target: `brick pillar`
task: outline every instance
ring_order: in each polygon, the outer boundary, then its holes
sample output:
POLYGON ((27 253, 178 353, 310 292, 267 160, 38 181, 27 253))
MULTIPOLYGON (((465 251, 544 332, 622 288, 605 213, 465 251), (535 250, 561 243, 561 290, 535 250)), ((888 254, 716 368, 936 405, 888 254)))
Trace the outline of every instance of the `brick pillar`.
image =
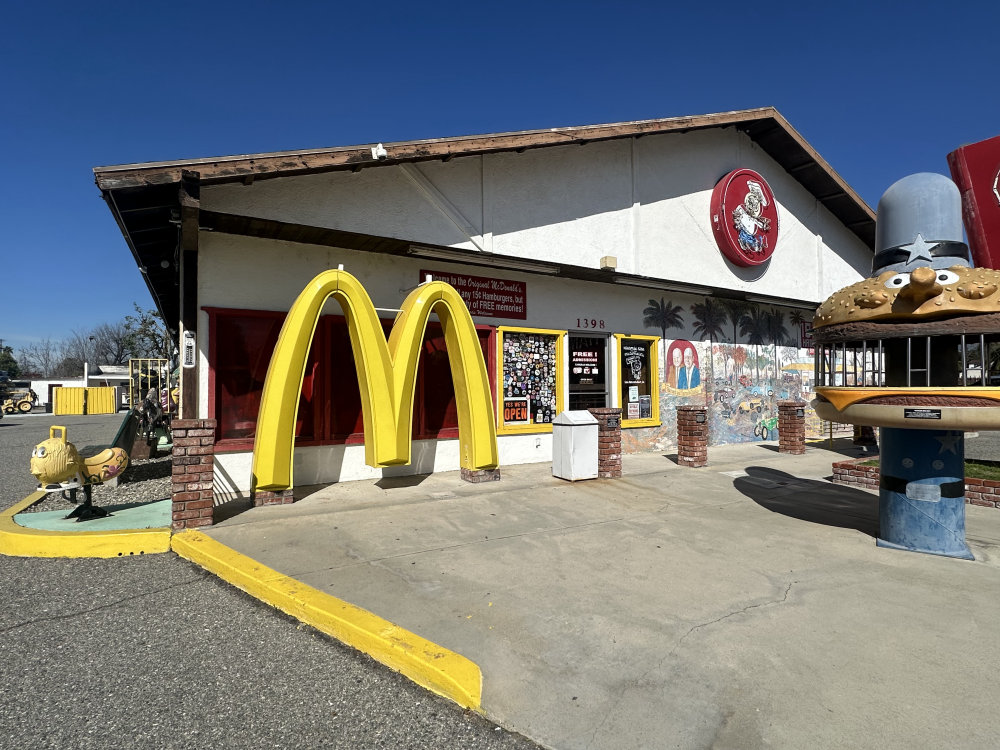
POLYGON ((295 501, 293 488, 289 488, 284 490, 272 491, 253 490, 253 503, 254 507, 289 504, 295 501))
POLYGON ((689 406, 677 406, 678 460, 679 465, 691 467, 702 467, 707 465, 708 435, 707 406, 687 405, 689 406))
POLYGON ((622 474, 621 443, 621 408, 594 408, 587 410, 598 420, 598 478, 620 478, 622 474))
POLYGON ((796 401, 778 401, 778 414, 779 452, 793 454, 805 454, 805 403, 796 401))
POLYGON ((172 421, 171 432, 173 442, 172 457, 172 529, 177 530, 207 526, 213 523, 214 440, 216 419, 201 419, 181 420, 176 419, 172 421))
POLYGON ((493 481, 499 481, 501 478, 501 473, 499 468, 489 469, 482 469, 476 470, 462 467, 460 470, 460 476, 462 480, 471 483, 481 483, 493 481))

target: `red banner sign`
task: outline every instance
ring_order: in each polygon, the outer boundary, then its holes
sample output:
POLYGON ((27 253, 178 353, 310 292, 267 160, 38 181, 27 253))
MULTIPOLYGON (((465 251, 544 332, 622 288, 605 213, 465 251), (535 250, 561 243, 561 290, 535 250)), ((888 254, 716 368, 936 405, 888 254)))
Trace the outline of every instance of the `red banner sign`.
POLYGON ((963 146, 947 155, 953 179, 961 192, 964 220, 972 257, 976 266, 1000 269, 1000 135, 990 139, 963 146))
POLYGON ((467 275, 438 270, 420 270, 421 283, 429 275, 435 280, 446 282, 455 288, 466 303, 472 316, 479 316, 526 320, 526 282, 467 275))

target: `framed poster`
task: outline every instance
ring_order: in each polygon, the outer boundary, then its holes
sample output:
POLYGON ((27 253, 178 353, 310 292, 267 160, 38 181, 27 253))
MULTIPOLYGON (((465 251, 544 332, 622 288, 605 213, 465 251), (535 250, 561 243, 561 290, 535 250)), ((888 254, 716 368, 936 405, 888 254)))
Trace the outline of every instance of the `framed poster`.
POLYGON ((659 426, 658 343, 659 339, 654 336, 647 336, 615 334, 618 356, 617 394, 622 411, 622 427, 659 426))
POLYGON ((562 409, 562 364, 564 331, 521 328, 501 327, 497 329, 498 363, 498 396, 500 403, 498 410, 498 434, 552 431, 551 423, 562 409))

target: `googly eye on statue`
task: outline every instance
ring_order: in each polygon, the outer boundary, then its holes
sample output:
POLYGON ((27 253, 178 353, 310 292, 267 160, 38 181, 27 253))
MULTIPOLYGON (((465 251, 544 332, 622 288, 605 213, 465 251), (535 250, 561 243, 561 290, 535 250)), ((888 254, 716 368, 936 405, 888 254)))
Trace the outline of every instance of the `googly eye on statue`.
POLYGON ((932 462, 932 466, 935 470, 939 470, 943 469, 944 465, 944 462, 940 460, 936 460, 932 462))
POLYGON ((939 269, 937 272, 936 281, 941 285, 956 283, 959 279, 959 275, 952 271, 944 269, 944 270, 939 269))
POLYGON ((884 286, 889 289, 901 288, 909 284, 910 280, 910 273, 901 273, 893 276, 885 282, 884 286))
POLYGON ((914 466, 914 462, 912 458, 907 458, 902 459, 902 466, 906 468, 911 468, 914 466))

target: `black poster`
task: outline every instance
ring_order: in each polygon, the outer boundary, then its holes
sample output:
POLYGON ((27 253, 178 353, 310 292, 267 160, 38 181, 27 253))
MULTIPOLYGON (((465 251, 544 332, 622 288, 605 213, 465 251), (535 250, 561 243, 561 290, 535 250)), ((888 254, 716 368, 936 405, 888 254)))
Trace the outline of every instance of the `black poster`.
POLYGON ((604 385, 606 376, 604 370, 606 339, 602 338, 576 337, 570 337, 569 366, 569 380, 570 386, 587 385, 604 385))

